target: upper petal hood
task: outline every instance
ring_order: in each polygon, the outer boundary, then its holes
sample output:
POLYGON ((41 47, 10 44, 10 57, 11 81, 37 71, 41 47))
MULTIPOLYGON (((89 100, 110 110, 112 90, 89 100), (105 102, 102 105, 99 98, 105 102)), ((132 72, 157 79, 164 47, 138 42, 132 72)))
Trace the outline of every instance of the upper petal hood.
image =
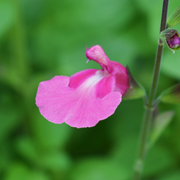
POLYGON ((89 59, 87 60, 93 60, 100 64, 103 69, 108 71, 110 74, 112 69, 110 61, 106 54, 105 54, 103 49, 100 47, 102 46, 96 45, 92 47, 88 49, 87 49, 85 53, 87 58, 89 59))
POLYGON ((116 88, 113 90, 120 92, 123 96, 129 88, 129 79, 128 77, 126 68, 119 63, 114 61, 109 60, 109 59, 101 47, 102 46, 96 45, 86 50, 86 55, 89 60, 93 60, 100 64, 104 71, 104 73, 113 75, 115 77, 116 81, 116 88))

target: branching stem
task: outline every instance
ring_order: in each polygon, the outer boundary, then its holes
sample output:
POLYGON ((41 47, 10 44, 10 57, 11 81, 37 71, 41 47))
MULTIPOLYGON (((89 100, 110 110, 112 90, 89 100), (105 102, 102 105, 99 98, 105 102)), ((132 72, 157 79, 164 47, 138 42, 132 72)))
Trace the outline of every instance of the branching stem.
MULTIPOLYGON (((159 40, 156 57, 155 62, 155 64, 153 78, 150 92, 149 99, 146 105, 145 106, 145 113, 143 122, 142 127, 140 138, 139 146, 138 151, 137 158, 135 163, 134 174, 133 180, 139 180, 141 179, 144 161, 144 159, 148 149, 147 148, 149 133, 150 126, 151 124, 153 111, 155 107, 154 102, 154 100, 156 92, 159 76, 161 62, 163 51, 163 44, 161 40, 159 38, 159 40)), ((160 32, 166 29, 166 25, 168 8, 169 0, 163 0, 163 4, 162 13, 161 19, 160 32)))

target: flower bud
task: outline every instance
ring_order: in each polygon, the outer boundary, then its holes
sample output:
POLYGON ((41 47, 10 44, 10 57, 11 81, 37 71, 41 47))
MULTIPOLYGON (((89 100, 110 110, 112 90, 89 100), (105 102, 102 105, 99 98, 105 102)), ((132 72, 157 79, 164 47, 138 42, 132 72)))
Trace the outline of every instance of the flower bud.
POLYGON ((174 50, 180 50, 180 36, 177 30, 171 29, 167 29, 163 31, 162 31, 160 35, 161 40, 166 43, 166 44, 173 52, 174 54, 174 50))

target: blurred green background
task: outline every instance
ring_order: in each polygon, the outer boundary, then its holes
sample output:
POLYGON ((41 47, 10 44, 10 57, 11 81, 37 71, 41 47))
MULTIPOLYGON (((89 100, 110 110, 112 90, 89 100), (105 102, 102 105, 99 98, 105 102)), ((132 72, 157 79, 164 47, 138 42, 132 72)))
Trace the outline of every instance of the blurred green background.
MULTIPOLYGON (((85 48, 100 44, 110 59, 119 62, 124 65, 128 65, 133 75, 146 89, 150 88, 159 32, 162 0, 90 0, 0 0, 0 101, 0 179, 5 180, 131 180, 138 140, 144 109, 142 100, 123 101, 112 116, 105 120, 100 122, 93 128, 80 129, 72 128, 65 124, 56 125, 49 122, 41 116, 35 104, 36 93, 39 82, 50 79, 56 75, 65 75, 69 76, 81 70, 93 68, 100 68, 98 64, 91 61, 86 65, 85 48)), ((159 103, 159 113, 168 110, 175 110, 175 115, 173 120, 156 143, 150 150, 146 160, 144 172, 144 180, 180 180, 180 105, 170 105, 159 103)), ((180 78, 180 51, 174 54, 165 46, 158 90, 158 94, 165 89, 179 82, 180 78)), ((180 4, 179 0, 171 0, 169 6, 169 15, 180 4)), ((180 25, 175 28, 180 30, 180 25)))

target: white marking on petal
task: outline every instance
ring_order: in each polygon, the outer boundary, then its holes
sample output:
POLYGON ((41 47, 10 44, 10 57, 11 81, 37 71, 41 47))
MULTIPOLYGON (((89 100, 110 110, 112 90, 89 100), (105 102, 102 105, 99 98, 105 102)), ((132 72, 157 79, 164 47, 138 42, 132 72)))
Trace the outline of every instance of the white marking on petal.
POLYGON ((105 77, 104 74, 105 73, 101 70, 100 70, 98 71, 97 71, 95 75, 93 75, 84 81, 76 90, 77 92, 78 90, 79 98, 75 107, 75 110, 74 108, 72 112, 71 110, 71 114, 75 114, 73 113, 77 110, 78 106, 81 104, 81 100, 82 102, 84 98, 85 101, 91 92, 92 94, 95 89, 95 86, 99 81, 105 77))
POLYGON ((95 75, 92 76, 87 79, 82 84, 78 89, 81 89, 86 92, 88 91, 88 92, 93 89, 96 84, 102 79, 105 77, 104 74, 105 73, 101 70, 97 71, 95 75))

